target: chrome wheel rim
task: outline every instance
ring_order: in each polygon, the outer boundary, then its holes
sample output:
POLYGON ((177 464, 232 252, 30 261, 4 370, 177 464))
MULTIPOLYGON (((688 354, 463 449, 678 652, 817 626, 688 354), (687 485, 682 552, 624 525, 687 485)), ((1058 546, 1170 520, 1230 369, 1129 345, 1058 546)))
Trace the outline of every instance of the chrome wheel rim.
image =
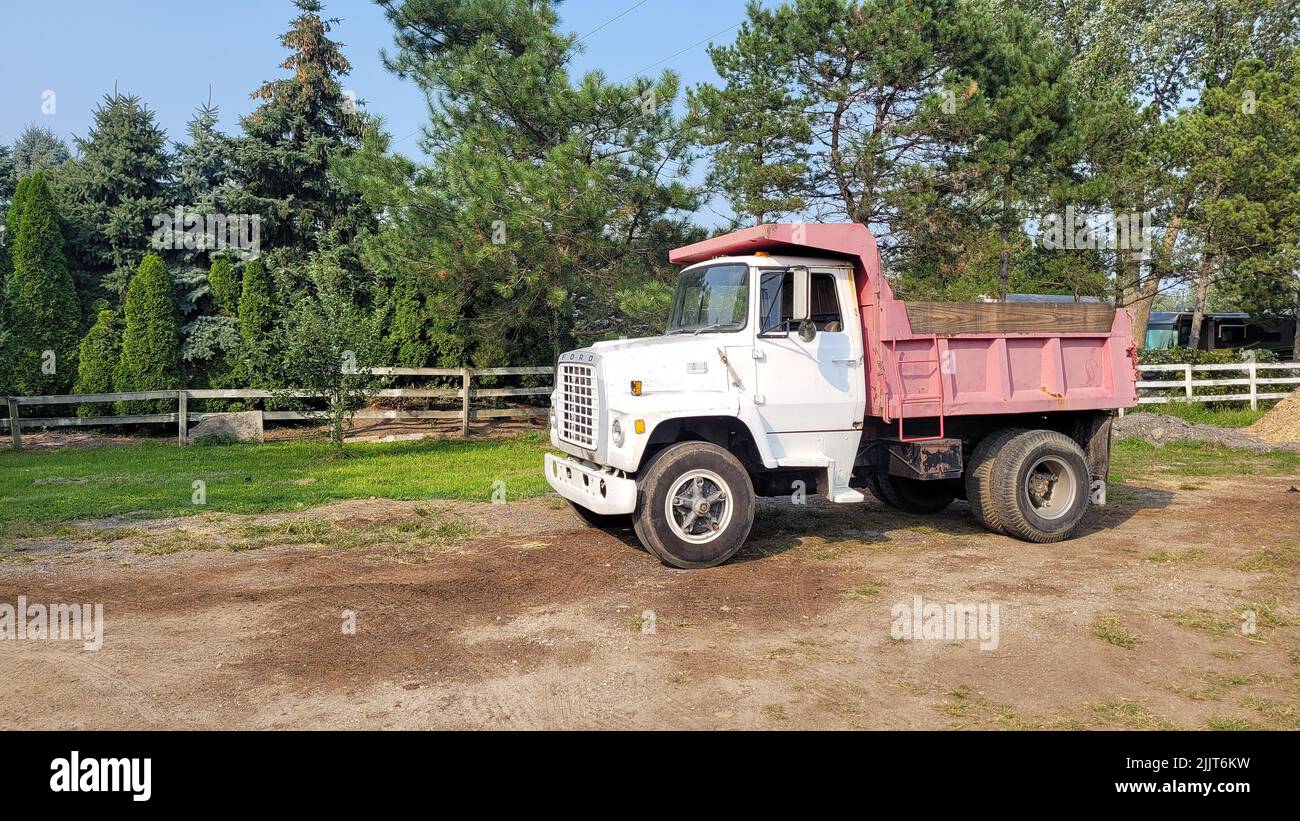
POLYGON ((1074 470, 1065 460, 1055 456, 1045 456, 1038 459, 1025 475, 1023 490, 1033 512, 1042 519, 1055 520, 1067 515, 1072 508, 1078 483, 1074 470))
POLYGON ((674 535, 686 542, 701 544, 712 541, 725 531, 731 519, 733 507, 729 485, 716 473, 706 469, 695 469, 684 474, 674 483, 672 491, 665 499, 665 518, 674 535))

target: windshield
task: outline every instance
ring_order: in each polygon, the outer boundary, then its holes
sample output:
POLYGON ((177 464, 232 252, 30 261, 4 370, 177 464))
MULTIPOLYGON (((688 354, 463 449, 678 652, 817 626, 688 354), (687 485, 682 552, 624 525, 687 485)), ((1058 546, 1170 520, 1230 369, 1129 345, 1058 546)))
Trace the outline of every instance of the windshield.
POLYGON ((668 334, 679 333, 713 331, 736 331, 746 326, 748 299, 748 266, 740 262, 695 268, 684 272, 679 276, 668 330, 668 334))

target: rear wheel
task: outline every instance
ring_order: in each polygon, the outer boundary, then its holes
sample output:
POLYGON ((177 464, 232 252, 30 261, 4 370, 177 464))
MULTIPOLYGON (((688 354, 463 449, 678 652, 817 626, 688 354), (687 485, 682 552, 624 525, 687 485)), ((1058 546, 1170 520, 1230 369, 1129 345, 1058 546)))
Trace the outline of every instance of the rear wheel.
POLYGON ((596 513, 574 502, 570 501, 569 503, 576 517, 583 523, 589 526, 600 529, 618 529, 630 527, 632 523, 631 514, 625 514, 613 515, 596 513))
POLYGON ((980 523, 990 530, 999 533, 1006 533, 997 515, 993 502, 991 474, 996 460, 1006 443, 1016 436, 1024 432, 1023 429, 1012 428, 995 431, 985 436, 976 446, 966 466, 965 474, 966 498, 973 514, 980 523))
POLYGON ((1074 440, 1056 431, 1034 430, 1020 432, 1005 443, 995 460, 990 474, 992 509, 1005 534, 1029 541, 1043 543, 1059 541, 1068 538, 1086 512, 1089 496, 1090 474, 1083 451, 1074 440))
POLYGON ((638 506, 634 518, 634 528, 643 545, 666 563, 682 568, 701 568, 714 566, 727 560, 742 546, 752 527, 755 505, 752 483, 743 466, 730 452, 710 443, 692 441, 675 444, 660 453, 638 481, 638 506))
POLYGON ((945 508, 955 499, 951 486, 941 480, 917 480, 884 473, 877 473, 867 477, 867 488, 883 503, 908 513, 919 514, 933 514, 945 508))

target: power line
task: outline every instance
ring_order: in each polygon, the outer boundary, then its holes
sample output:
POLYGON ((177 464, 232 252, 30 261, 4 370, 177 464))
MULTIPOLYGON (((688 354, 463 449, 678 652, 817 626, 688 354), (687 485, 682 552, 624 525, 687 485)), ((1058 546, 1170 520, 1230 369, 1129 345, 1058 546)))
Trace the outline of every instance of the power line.
POLYGON ((580 43, 607 26, 621 18, 637 8, 645 4, 649 0, 641 0, 598 26, 581 37, 577 42, 580 43))
POLYGON ((741 21, 727 27, 675 53, 637 71, 620 81, 622 83, 673 59, 706 43, 721 35, 737 28, 741 25, 741 21))
MULTIPOLYGON (((696 48, 714 39, 739 27, 744 21, 740 21, 714 33, 703 39, 649 65, 631 74, 618 82, 623 83, 696 48)), ((580 42, 643 4, 649 0, 642 0, 594 29, 583 37, 580 42)), ((421 129, 417 128, 416 130, 393 142, 394 145, 407 139, 416 134, 421 129)))

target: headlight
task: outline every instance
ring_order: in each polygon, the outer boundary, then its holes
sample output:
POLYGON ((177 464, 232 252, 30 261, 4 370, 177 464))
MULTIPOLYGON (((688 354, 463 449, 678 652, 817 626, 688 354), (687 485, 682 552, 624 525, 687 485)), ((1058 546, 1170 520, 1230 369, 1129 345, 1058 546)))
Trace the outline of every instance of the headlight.
POLYGON ((624 435, 620 420, 615 419, 611 426, 612 440, 614 445, 621 448, 624 443, 624 435))

